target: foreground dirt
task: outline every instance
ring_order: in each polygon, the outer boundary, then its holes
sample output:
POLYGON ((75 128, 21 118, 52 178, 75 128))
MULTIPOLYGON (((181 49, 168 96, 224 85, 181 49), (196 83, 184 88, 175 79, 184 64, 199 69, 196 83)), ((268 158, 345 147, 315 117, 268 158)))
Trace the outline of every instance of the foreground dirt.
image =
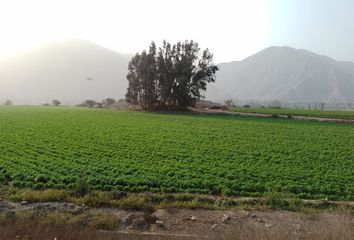
MULTIPOLYGON (((55 240, 68 239, 164 239, 240 239, 285 239, 289 240, 314 239, 335 239, 350 240, 354 239, 354 216, 347 214, 318 213, 312 212, 302 213, 283 211, 247 211, 243 210, 233 211, 220 211, 177 209, 160 209, 154 212, 128 211, 111 208, 93 209, 98 213, 108 213, 120 222, 114 230, 102 230, 85 225, 85 219, 79 224, 55 223, 36 223, 30 220, 25 222, 5 221, 0 224, 0 239, 26 239, 30 240, 51 239, 55 240)), ((68 212, 74 215, 81 214, 92 210, 92 208, 66 203, 14 203, 0 200, 0 213, 10 215, 14 212, 36 211, 40 216, 44 212, 68 212)))

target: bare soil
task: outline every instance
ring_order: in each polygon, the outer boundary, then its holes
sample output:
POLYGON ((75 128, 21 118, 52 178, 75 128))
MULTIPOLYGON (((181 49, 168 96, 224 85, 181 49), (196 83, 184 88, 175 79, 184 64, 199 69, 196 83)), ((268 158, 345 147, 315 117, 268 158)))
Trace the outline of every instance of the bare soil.
MULTIPOLYGON (((159 209, 154 212, 132 211, 126 211, 113 208, 97 208, 95 212, 108 213, 119 221, 119 225, 113 230, 102 230, 81 224, 77 225, 62 223, 58 224, 40 223, 33 221, 3 221, 0 225, 0 240, 15 239, 25 239, 30 240, 51 239, 55 240, 68 239, 149 239, 238 239, 275 239, 299 240, 306 239, 333 239, 350 240, 354 239, 354 216, 349 214, 306 212, 272 211, 247 211, 243 210, 233 211, 221 211, 178 209, 159 209)), ((44 212, 69 212, 73 214, 81 214, 93 209, 83 206, 79 206, 68 203, 14 203, 0 200, 0 213, 10 214, 15 211, 36 211, 40 216, 44 212)))

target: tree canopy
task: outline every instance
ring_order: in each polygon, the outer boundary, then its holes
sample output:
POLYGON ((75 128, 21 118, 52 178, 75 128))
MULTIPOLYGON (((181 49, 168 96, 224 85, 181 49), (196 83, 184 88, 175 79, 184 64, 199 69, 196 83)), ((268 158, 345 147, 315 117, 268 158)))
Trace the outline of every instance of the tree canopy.
POLYGON ((52 105, 57 106, 59 106, 61 103, 59 100, 55 99, 53 100, 52 101, 52 105))
POLYGON ((103 105, 108 106, 113 104, 117 101, 115 99, 111 98, 107 98, 103 100, 102 103, 103 105))
POLYGON ((14 104, 13 103, 11 100, 6 100, 4 104, 5 105, 9 106, 14 104))
POLYGON ((203 98, 203 91, 206 91, 208 83, 215 82, 215 74, 218 68, 213 62, 213 54, 207 49, 201 52, 197 42, 191 41, 178 42, 173 45, 163 40, 163 45, 157 49, 156 44, 152 42, 148 51, 144 50, 141 54, 137 53, 129 62, 127 78, 129 83, 126 95, 127 101, 133 104, 139 105, 144 109, 182 109, 188 106, 193 106, 199 98, 203 98))

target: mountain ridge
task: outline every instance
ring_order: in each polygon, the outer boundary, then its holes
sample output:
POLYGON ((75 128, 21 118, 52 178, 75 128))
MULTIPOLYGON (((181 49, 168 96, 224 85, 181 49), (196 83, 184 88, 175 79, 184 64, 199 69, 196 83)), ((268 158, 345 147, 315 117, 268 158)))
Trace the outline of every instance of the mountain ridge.
MULTIPOLYGON (((46 44, 15 55, 10 57, 0 58, 0 102, 10 99, 17 104, 42 104, 53 99, 58 99, 67 104, 76 104, 88 99, 101 100, 107 97, 124 98, 128 84, 126 77, 129 60, 134 54, 123 54, 88 41, 79 39, 68 39, 46 44)), ((221 102, 227 99, 231 99, 243 101, 270 101, 277 100, 285 102, 354 102, 354 63, 347 61, 340 61, 302 49, 297 49, 286 46, 279 47, 271 46, 240 61, 235 61, 219 63, 220 69, 217 73, 216 82, 209 84, 206 94, 207 99, 221 102)))
POLYGON ((296 49, 289 47, 278 47, 272 46, 261 51, 238 62, 223 63, 219 65, 221 70, 217 74, 217 80, 215 84, 210 86, 208 90, 207 97, 213 100, 217 100, 221 101, 222 97, 246 101, 269 101, 276 100, 288 102, 354 102, 354 96, 349 92, 354 90, 354 64, 350 62, 340 62, 326 56, 324 56, 302 49, 296 49), (223 97, 220 93, 224 93, 223 97))
POLYGON ((124 96, 127 87, 126 74, 130 55, 116 52, 85 40, 67 40, 47 44, 2 60, 0 71, 0 79, 10 79, 7 81, 0 81, 0 95, 2 99, 7 98, 12 100, 16 103, 25 104, 37 104, 49 102, 53 99, 58 99, 67 104, 76 104, 88 99, 101 100, 108 97, 120 98, 124 96))

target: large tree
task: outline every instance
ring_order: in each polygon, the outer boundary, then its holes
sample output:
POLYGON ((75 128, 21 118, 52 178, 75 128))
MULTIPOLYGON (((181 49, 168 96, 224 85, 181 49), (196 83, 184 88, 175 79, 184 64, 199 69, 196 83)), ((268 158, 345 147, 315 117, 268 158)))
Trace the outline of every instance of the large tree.
POLYGON ((165 41, 162 46, 157 50, 155 43, 152 42, 148 52, 144 50, 141 54, 137 53, 131 60, 128 67, 128 73, 127 77, 129 84, 126 96, 127 101, 134 104, 140 105, 145 109, 182 109, 188 106, 193 106, 197 100, 203 97, 203 93, 207 88, 207 84, 211 82, 215 82, 215 74, 218 68, 213 62, 213 56, 208 49, 201 52, 197 42, 192 41, 178 42, 173 45, 165 41))
POLYGON ((55 99, 53 100, 52 101, 52 105, 57 106, 59 106, 61 103, 59 100, 55 99))

